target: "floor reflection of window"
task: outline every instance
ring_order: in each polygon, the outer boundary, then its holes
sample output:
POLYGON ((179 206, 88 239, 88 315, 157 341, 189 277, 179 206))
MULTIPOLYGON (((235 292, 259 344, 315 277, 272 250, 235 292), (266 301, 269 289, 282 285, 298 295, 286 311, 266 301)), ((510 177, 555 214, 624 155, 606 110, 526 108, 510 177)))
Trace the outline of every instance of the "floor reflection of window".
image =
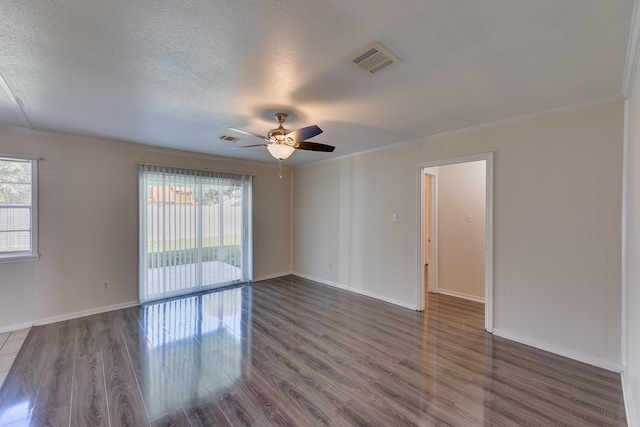
POLYGON ((141 350, 143 356, 143 366, 149 379, 147 386, 141 384, 148 401, 157 402, 160 407, 185 401, 187 399, 204 397, 211 392, 220 390, 230 386, 234 381, 240 378, 242 357, 249 349, 248 323, 243 317, 246 312, 242 302, 249 300, 251 289, 248 285, 201 295, 197 295, 143 306, 142 322, 148 341, 147 349, 141 350))
POLYGON ((27 424, 30 416, 32 407, 31 403, 29 399, 25 399, 20 401, 19 401, 2 412, 0 416, 0 426, 5 426, 14 425, 18 426, 27 424))

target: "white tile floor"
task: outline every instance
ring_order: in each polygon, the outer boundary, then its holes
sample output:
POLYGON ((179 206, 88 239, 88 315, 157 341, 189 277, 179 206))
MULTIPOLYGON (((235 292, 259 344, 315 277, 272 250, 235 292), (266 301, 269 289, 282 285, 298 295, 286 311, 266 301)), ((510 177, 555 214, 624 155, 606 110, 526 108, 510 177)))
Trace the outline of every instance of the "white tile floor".
POLYGON ((0 387, 5 379, 12 364, 16 357, 19 350, 26 338, 30 328, 28 328, 10 332, 0 333, 0 387))

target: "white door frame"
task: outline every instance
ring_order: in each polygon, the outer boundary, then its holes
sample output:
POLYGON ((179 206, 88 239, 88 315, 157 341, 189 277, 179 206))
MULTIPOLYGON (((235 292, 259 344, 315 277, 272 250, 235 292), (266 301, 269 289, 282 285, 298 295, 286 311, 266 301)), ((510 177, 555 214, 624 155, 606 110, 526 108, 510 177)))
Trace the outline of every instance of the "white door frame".
MULTIPOLYGON (((419 212, 419 241, 418 245, 419 263, 417 307, 419 311, 425 310, 424 263, 424 240, 425 234, 424 213, 425 202, 424 197, 424 175, 434 175, 433 172, 426 171, 426 169, 440 166, 486 160, 486 241, 485 264, 485 328, 487 332, 493 333, 493 254, 494 250, 493 243, 493 203, 494 199, 493 188, 493 151, 466 156, 430 161, 418 164, 419 212)), ((438 248, 437 239, 437 230, 432 238, 432 258, 436 265, 438 248)), ((431 193, 437 193, 437 179, 435 189, 431 187, 431 193)), ((434 212, 434 220, 437 221, 437 212, 434 212)))

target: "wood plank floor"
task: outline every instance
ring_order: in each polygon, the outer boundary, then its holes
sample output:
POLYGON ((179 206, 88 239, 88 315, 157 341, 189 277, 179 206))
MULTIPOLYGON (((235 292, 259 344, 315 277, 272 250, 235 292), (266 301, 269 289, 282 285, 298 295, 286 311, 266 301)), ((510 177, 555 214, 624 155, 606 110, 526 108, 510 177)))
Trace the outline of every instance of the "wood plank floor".
POLYGON ((254 284, 32 328, 0 392, 0 426, 200 426, 257 425, 300 426, 323 425, 420 426, 443 425, 462 426, 585 425, 612 426, 626 425, 619 375, 490 335, 483 331, 483 304, 441 295, 430 295, 427 315, 291 276, 254 284))

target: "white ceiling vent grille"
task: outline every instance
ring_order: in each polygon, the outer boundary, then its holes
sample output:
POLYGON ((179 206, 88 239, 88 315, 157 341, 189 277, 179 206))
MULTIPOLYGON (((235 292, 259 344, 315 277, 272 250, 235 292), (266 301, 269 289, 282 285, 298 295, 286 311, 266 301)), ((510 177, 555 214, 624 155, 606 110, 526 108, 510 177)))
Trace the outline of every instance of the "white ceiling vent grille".
POLYGON ((394 55, 386 49, 376 43, 368 47, 362 52, 357 55, 352 61, 352 62, 370 73, 374 73, 389 65, 399 61, 399 58, 394 55))
POLYGON ((239 140, 239 138, 238 138, 224 134, 221 134, 218 138, 218 139, 230 142, 235 142, 239 140))

